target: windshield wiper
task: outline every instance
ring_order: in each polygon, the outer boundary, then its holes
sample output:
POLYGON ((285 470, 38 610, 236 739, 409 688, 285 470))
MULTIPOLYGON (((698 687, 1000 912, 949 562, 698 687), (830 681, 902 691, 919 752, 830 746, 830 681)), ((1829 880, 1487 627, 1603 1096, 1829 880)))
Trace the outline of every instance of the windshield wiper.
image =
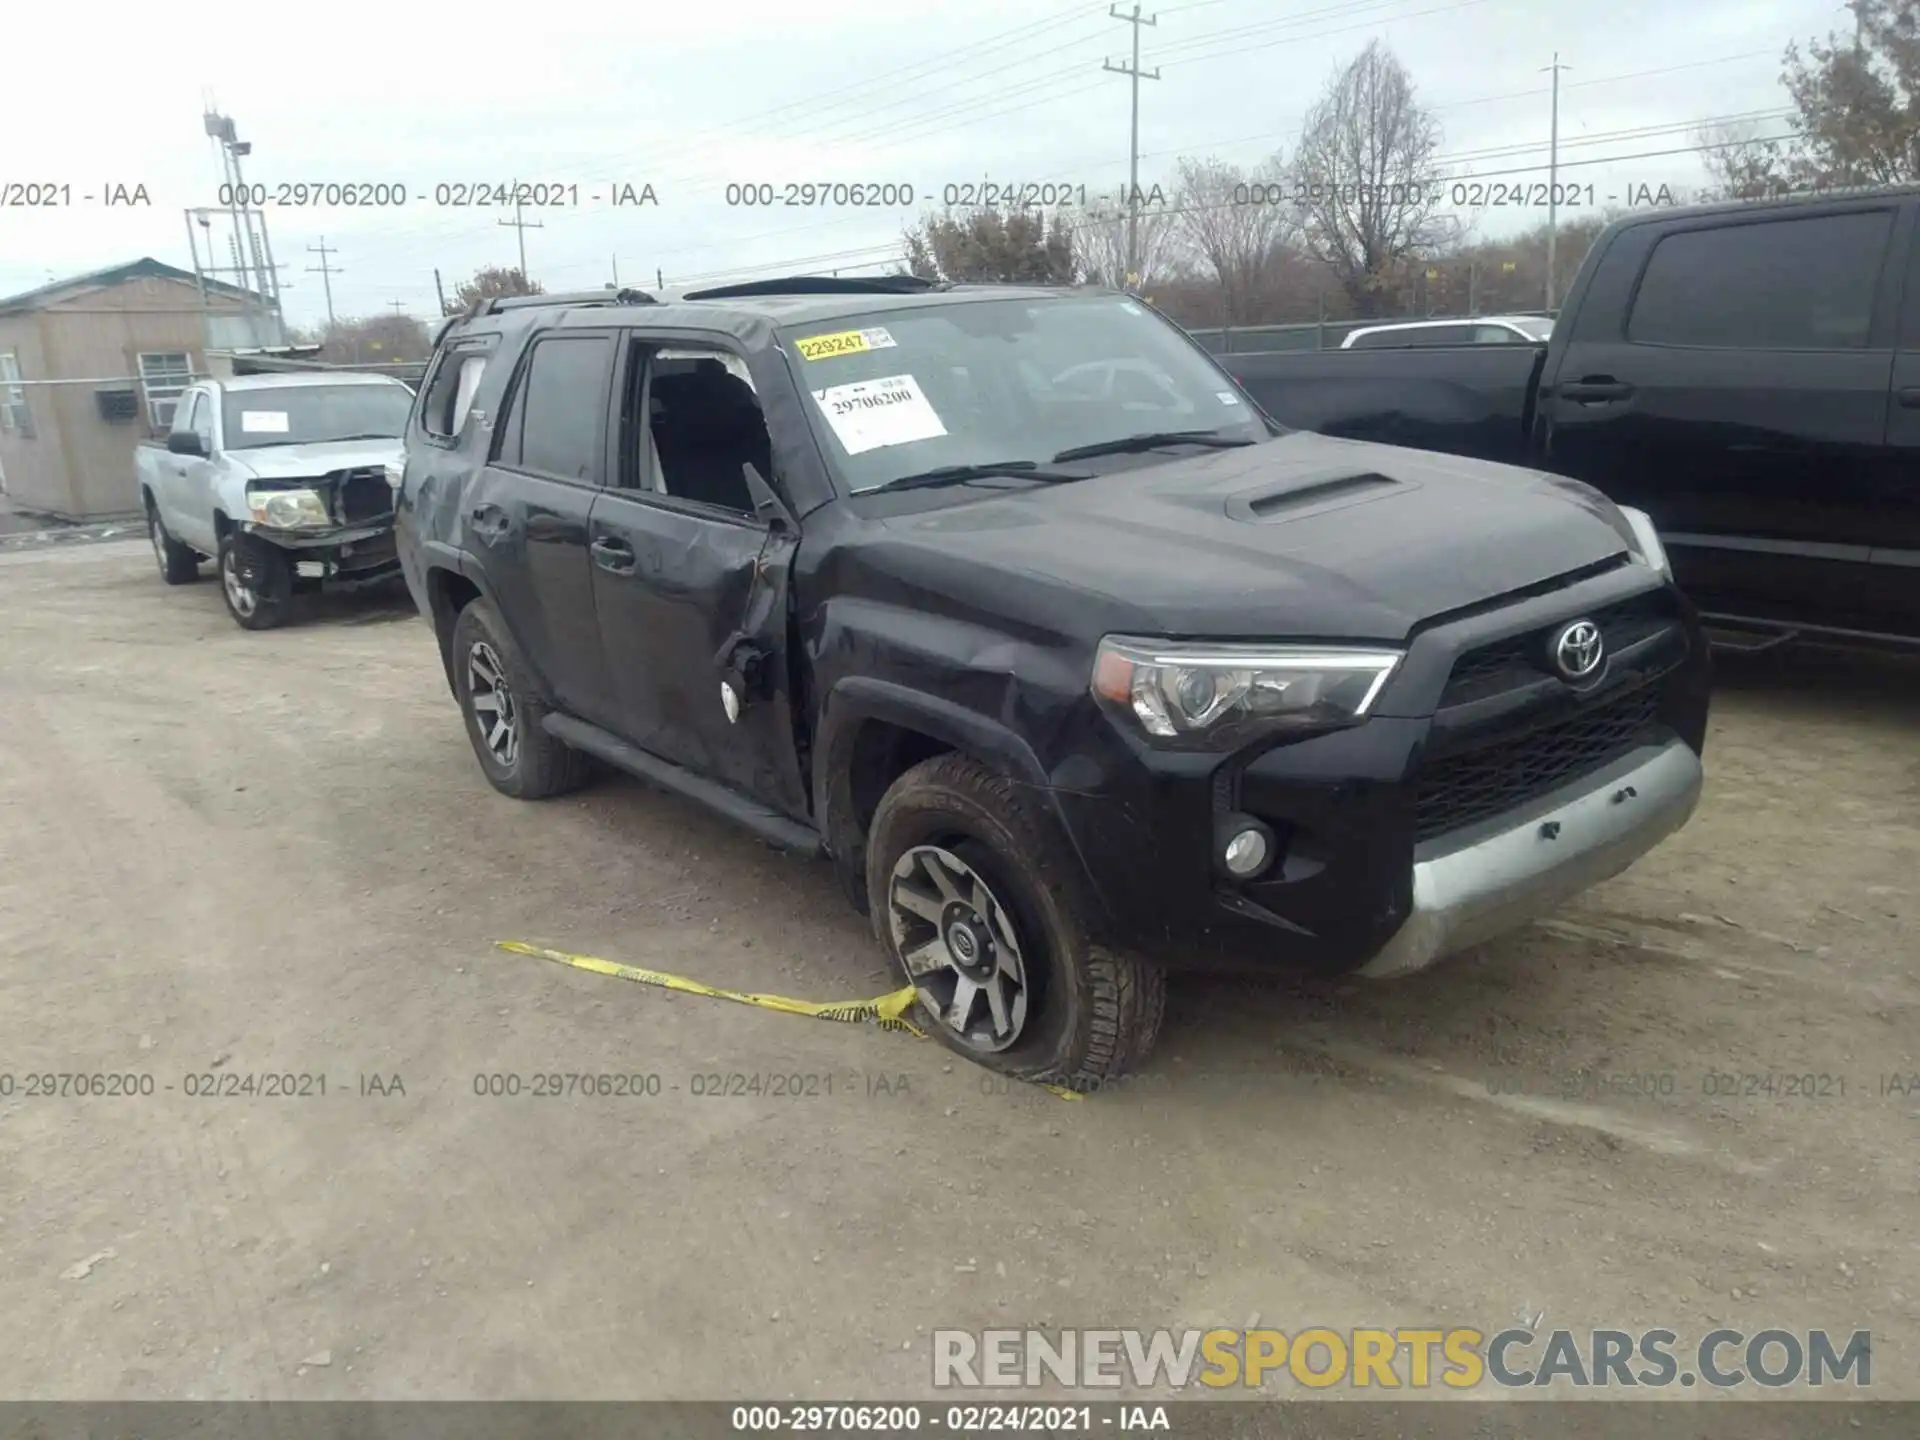
POLYGON ((1141 433, 1118 439, 1073 447, 1062 451, 1051 457, 1055 463, 1112 454, 1135 453, 1177 444, 1194 444, 1214 448, 1235 448, 1257 443, 1253 439, 1222 436, 1211 430, 1185 430, 1141 433))
POLYGON ((1044 470, 1033 460, 1010 460, 975 464, 943 466, 898 477, 857 493, 870 494, 964 483, 981 478, 1012 477, 1047 482, 1067 482, 1094 478, 1087 473, 1044 470))
POLYGON ((327 444, 379 439, 383 440, 400 439, 399 435, 375 432, 371 432, 334 437, 330 437, 323 441, 301 442, 302 443, 318 443, 327 444))

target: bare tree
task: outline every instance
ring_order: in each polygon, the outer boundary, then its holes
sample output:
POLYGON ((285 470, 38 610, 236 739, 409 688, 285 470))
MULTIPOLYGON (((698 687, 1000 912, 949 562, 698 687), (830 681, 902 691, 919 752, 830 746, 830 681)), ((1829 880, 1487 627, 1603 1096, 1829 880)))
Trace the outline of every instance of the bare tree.
POLYGON ((1752 124, 1702 126, 1693 136, 1700 148, 1702 161, 1711 178, 1705 198, 1733 200, 1761 199, 1786 192, 1790 187, 1785 167, 1782 142, 1759 138, 1752 124))
POLYGON ((540 285, 527 279, 517 267, 486 266, 479 269, 471 279, 460 284, 453 299, 449 304, 450 313, 460 314, 481 300, 504 296, 536 295, 545 293, 540 285))
POLYGON ((1219 291, 1226 325, 1253 322, 1262 289, 1270 279, 1277 254, 1293 245, 1299 234, 1300 215, 1293 205, 1284 163, 1278 157, 1248 172, 1218 159, 1182 159, 1175 172, 1173 213, 1175 234, 1189 264, 1212 279, 1219 291))
MULTIPOLYGON (((1077 269, 1087 283, 1126 289, 1128 212, 1124 205, 1091 205, 1074 213, 1068 222, 1077 269)), ((1165 208, 1157 207, 1138 211, 1137 238, 1137 288, 1143 290, 1168 277, 1173 267, 1178 244, 1176 225, 1178 217, 1165 208)))
POLYGON ((1375 40, 1330 81, 1324 94, 1308 114, 1292 171, 1293 187, 1303 206, 1305 240, 1309 252, 1332 268, 1358 316, 1378 315, 1395 273, 1442 239, 1436 211, 1440 196, 1433 162, 1440 143, 1440 124, 1417 102, 1410 74, 1388 49, 1375 40))

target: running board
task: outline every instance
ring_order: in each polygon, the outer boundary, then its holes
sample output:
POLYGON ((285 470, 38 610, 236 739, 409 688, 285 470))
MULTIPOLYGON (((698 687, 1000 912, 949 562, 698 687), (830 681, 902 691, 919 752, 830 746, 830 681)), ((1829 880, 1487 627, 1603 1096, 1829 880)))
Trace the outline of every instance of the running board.
POLYGON ((1911 653, 1920 646, 1920 635, 1841 627, 1809 622, 1791 622, 1705 610, 1699 611, 1701 623, 1714 647, 1736 653, 1756 653, 1792 643, 1850 648, 1865 648, 1888 653, 1911 653), (1732 643, 1729 637, 1751 641, 1746 644, 1732 643))
POLYGON ((1703 627, 1712 648, 1735 654, 1760 654, 1788 645, 1801 638, 1799 630, 1785 629, 1772 632, 1718 625, 1708 622, 1703 627))
POLYGON ((811 859, 824 852, 819 833, 684 767, 649 753, 598 727, 563 714, 549 713, 544 719, 542 728, 568 745, 649 782, 693 800, 749 830, 773 846, 811 859))

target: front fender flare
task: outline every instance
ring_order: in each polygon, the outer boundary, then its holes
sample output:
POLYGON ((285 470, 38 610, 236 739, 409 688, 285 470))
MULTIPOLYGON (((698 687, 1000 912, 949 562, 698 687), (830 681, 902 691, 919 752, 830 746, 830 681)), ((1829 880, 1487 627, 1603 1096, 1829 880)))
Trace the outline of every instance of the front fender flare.
POLYGON ((826 697, 813 750, 814 805, 820 833, 851 897, 864 890, 865 830, 858 816, 852 786, 853 750, 863 724, 878 720, 914 731, 998 767, 1030 790, 1075 857, 1080 877, 1096 897, 1104 900, 1061 808, 1045 765, 1024 739, 1000 721, 933 694, 879 678, 855 675, 838 680, 826 697))

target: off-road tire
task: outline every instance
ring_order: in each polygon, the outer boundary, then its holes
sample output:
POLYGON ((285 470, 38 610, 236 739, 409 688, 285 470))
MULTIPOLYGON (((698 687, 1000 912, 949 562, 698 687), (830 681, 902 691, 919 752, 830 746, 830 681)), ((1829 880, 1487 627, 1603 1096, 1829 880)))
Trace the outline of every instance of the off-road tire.
POLYGON ((195 551, 171 537, 159 515, 156 507, 150 499, 146 505, 150 538, 156 554, 156 560, 164 582, 169 585, 180 585, 195 582, 199 577, 199 564, 202 557, 195 551))
POLYGON ((916 845, 963 846, 969 864, 989 877, 995 892, 1017 922, 1032 991, 1025 1030, 1009 1049, 988 1053, 968 1046, 922 1005, 916 1008, 924 1028, 964 1058, 1028 1081, 1083 1091, 1097 1090, 1137 1068, 1154 1046, 1165 1010, 1164 970, 1143 957, 1093 941, 1087 933, 1085 892, 1071 852, 1056 826, 1015 781, 971 757, 957 752, 930 758, 899 777, 882 798, 871 825, 866 847, 868 899, 875 935, 906 974, 888 923, 892 877, 896 862, 916 845))
POLYGON ((224 603, 235 623, 248 630, 255 631, 274 629, 286 623, 292 612, 293 568, 285 554, 276 547, 254 539, 238 530, 230 530, 220 537, 216 563, 224 603), (228 584, 229 566, 243 566, 251 571, 255 581, 250 587, 254 597, 253 610, 247 611, 237 604, 228 584))
POLYGON ((450 648, 453 687, 467 735, 488 781, 501 793, 521 800, 537 800, 566 793, 582 786, 593 774, 592 758, 548 733, 541 724, 550 709, 539 698, 528 670, 496 612, 485 600, 475 599, 462 609, 454 624, 450 648), (498 657, 516 709, 519 728, 517 753, 512 765, 503 765, 486 743, 475 707, 468 661, 476 644, 484 644, 498 657))

